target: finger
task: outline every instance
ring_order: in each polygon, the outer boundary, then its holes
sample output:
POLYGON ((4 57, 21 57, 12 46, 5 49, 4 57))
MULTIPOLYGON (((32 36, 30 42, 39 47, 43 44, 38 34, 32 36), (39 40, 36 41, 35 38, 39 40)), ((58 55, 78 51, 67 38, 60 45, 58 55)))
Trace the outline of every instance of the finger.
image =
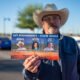
POLYGON ((31 59, 35 57, 34 55, 29 57, 24 61, 23 66, 27 64, 31 59))
POLYGON ((40 64, 40 63, 41 62, 37 63, 37 65, 30 71, 34 73, 38 71, 38 68, 40 64))
POLYGON ((34 63, 34 64, 29 67, 29 69, 33 69, 35 66, 39 66, 38 63, 40 64, 41 62, 41 60, 39 60, 34 63))
POLYGON ((36 61, 33 65, 34 66, 35 66, 39 63, 41 63, 41 60, 36 61))
POLYGON ((26 69, 30 71, 36 66, 39 66, 37 64, 41 62, 40 60, 36 61, 35 62, 35 63, 31 65, 26 64, 28 65, 26 67, 25 65, 25 69, 26 69))
POLYGON ((35 58, 31 58, 33 59, 27 62, 26 60, 26 64, 25 62, 23 65, 27 70, 30 66, 34 65, 32 64, 36 62, 38 57, 33 57, 35 58))
POLYGON ((35 55, 33 55, 29 57, 25 60, 25 62, 30 61, 33 57, 34 59, 35 55))
POLYGON ((28 68, 32 68, 30 69, 34 68, 36 66, 37 66, 38 63, 41 63, 41 60, 36 61, 33 65, 32 65, 28 68))
POLYGON ((33 73, 37 73, 38 71, 38 69, 33 70, 35 71, 32 70, 31 72, 33 73))
POLYGON ((36 57, 35 57, 27 63, 28 68, 29 67, 33 65, 39 58, 38 56, 36 57))
POLYGON ((32 70, 36 70, 39 66, 41 62, 39 59, 39 62, 38 60, 32 70))

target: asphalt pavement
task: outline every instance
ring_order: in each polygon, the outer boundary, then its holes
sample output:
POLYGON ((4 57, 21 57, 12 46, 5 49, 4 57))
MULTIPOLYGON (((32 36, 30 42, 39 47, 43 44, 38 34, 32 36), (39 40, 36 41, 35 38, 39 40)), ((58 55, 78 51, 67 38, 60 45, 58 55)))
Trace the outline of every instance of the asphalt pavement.
POLYGON ((19 60, 11 60, 10 57, 10 51, 0 51, 0 80, 24 80, 22 72, 23 68, 23 67, 19 60))

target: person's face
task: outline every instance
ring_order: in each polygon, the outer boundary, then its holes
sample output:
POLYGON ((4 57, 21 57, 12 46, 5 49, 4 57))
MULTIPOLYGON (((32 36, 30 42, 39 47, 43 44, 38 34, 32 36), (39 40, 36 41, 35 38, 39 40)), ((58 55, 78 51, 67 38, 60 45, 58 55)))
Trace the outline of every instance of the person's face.
POLYGON ((34 43, 34 47, 37 48, 38 46, 38 44, 36 43, 34 43))
POLYGON ((45 31, 45 28, 47 32, 53 32, 53 30, 59 30, 60 26, 60 23, 61 19, 59 15, 54 15, 56 14, 52 15, 48 15, 43 17, 42 22, 43 28, 45 31))
POLYGON ((24 47, 24 45, 22 44, 20 44, 19 47, 24 47))
POLYGON ((46 21, 51 27, 56 28, 60 27, 60 16, 55 14, 53 15, 48 15, 43 17, 43 21, 46 21))
POLYGON ((49 43, 48 46, 50 48, 54 47, 53 46, 53 43, 49 43))

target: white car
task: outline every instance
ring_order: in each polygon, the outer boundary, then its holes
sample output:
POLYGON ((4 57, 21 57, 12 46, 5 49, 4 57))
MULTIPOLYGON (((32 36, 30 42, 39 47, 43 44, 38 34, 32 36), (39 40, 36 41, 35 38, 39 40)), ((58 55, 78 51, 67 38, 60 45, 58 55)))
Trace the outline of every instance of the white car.
POLYGON ((80 49, 80 40, 77 40, 77 42, 80 49))
POLYGON ((80 37, 76 36, 72 36, 72 38, 74 38, 78 44, 78 45, 80 49, 80 37))

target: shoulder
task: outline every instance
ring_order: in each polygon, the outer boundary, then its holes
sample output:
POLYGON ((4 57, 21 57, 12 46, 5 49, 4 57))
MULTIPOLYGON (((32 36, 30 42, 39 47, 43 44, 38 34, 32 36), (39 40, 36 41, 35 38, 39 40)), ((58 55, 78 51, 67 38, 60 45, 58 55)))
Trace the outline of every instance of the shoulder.
POLYGON ((76 40, 73 38, 72 37, 63 35, 63 40, 64 40, 71 43, 76 43, 76 40))
POLYGON ((68 40, 75 41, 72 37, 63 35, 64 38, 68 40))
POLYGON ((77 45, 77 44, 76 40, 71 37, 63 35, 62 41, 61 39, 60 42, 62 45, 66 45, 67 47, 71 46, 72 47, 73 45, 74 49, 77 45))
POLYGON ((61 41, 61 46, 62 44, 64 49, 66 52, 66 50, 70 52, 71 51, 73 53, 78 53, 79 49, 78 45, 75 39, 71 37, 67 36, 64 35, 62 40, 61 41))
POLYGON ((77 42, 74 38, 68 36, 64 36, 63 41, 62 39, 62 44, 66 45, 67 47, 70 46, 71 46, 71 49, 72 47, 75 51, 75 49, 79 49, 77 42))

